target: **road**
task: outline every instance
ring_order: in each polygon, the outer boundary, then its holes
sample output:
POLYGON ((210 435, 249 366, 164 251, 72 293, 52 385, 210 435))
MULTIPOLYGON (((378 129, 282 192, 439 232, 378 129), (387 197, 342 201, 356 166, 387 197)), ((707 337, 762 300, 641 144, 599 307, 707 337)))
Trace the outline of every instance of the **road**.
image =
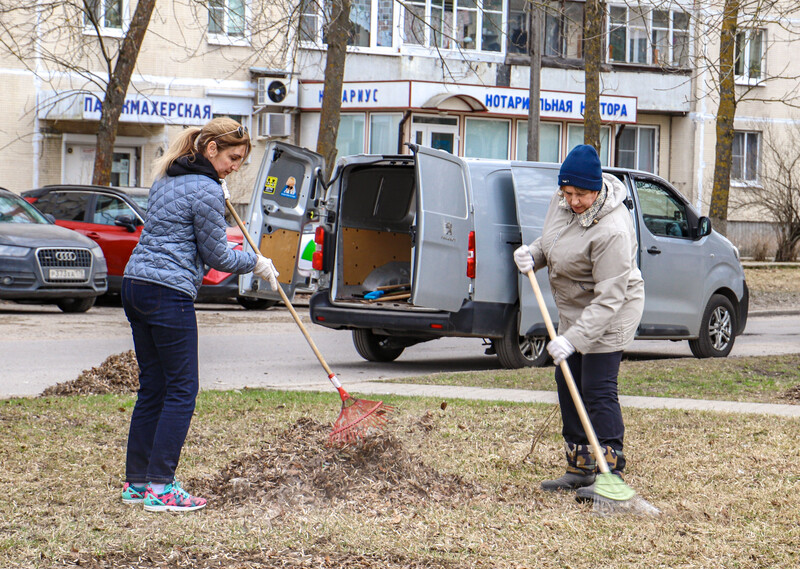
MULTIPOLYGON (((83 314, 63 314, 56 307, 27 305, 0 302, 0 397, 34 396, 50 385, 75 379, 81 371, 99 365, 110 355, 132 349, 129 326, 120 307, 98 306, 83 314)), ((246 387, 329 386, 325 374, 287 310, 278 307, 265 311, 246 311, 235 305, 197 305, 200 334, 200 365, 201 389, 228 389, 246 387)), ((396 362, 385 364, 366 362, 357 355, 348 332, 335 331, 309 324, 304 307, 297 307, 320 351, 343 383, 420 375, 439 372, 499 369, 497 358, 486 356, 480 339, 447 338, 408 348, 396 362)), ((739 356, 795 353, 800 351, 800 315, 751 317, 744 335, 737 339, 732 355, 739 356)), ((628 358, 651 359, 671 357, 692 357, 687 342, 637 341, 627 354, 628 358)))

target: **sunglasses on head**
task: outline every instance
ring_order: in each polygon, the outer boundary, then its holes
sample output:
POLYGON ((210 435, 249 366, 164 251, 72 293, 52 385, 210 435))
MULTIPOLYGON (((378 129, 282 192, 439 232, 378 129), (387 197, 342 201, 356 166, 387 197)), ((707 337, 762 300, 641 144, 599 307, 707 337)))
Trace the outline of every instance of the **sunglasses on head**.
POLYGON ((212 140, 223 137, 229 135, 235 135, 236 138, 243 138, 248 131, 246 127, 240 125, 234 130, 215 136, 212 140))

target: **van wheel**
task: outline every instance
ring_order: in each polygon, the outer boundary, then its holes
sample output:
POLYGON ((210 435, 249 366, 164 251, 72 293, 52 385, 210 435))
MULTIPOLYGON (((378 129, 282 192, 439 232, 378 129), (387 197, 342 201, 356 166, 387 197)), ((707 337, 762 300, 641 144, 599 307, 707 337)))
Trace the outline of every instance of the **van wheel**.
POLYGON ((276 300, 237 296, 237 302, 243 307, 248 310, 263 310, 271 307, 277 304, 276 300))
POLYGON ((503 337, 492 341, 494 347, 501 365, 507 369, 517 369, 527 367, 544 367, 550 360, 549 354, 545 348, 547 342, 544 336, 527 337, 519 335, 519 311, 515 317, 510 319, 503 337))
POLYGON ((394 342, 390 336, 378 335, 367 329, 357 329, 352 331, 353 342, 358 354, 367 361, 382 362, 388 362, 393 361, 401 355, 405 347, 394 342))
POLYGON ((56 303, 61 311, 67 313, 82 313, 88 311, 95 303, 96 297, 91 297, 87 298, 71 298, 59 299, 56 303))
POLYGON ((735 339, 735 313, 731 301, 723 295, 715 294, 711 298, 704 312, 701 323, 699 338, 695 340, 689 340, 689 346, 694 356, 698 358, 725 357, 731 352, 735 339))

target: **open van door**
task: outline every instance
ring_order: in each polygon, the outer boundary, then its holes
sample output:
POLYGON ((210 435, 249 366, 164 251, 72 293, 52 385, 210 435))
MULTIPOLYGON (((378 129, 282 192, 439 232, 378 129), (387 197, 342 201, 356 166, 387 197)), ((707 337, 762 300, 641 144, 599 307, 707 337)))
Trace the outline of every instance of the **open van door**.
MULTIPOLYGON (((553 194, 558 188, 559 165, 537 164, 527 167, 521 164, 516 164, 511 168, 516 204, 517 217, 522 235, 522 243, 529 244, 541 236, 546 213, 553 194)), ((519 286, 519 294, 521 310, 520 321, 520 336, 548 336, 541 313, 527 275, 520 275, 519 286)), ((558 323, 558 313, 551 293, 546 269, 540 269, 535 273, 550 314, 554 322, 558 323)))
POLYGON ((469 233, 472 229, 467 169, 463 161, 450 153, 425 147, 412 146, 416 157, 416 196, 417 204, 416 237, 413 246, 412 301, 416 305, 453 312, 459 311, 464 300, 468 299, 470 280, 466 275, 469 233))
MULTIPOLYGON (((307 285, 307 272, 297 269, 303 252, 301 248, 304 230, 315 222, 315 200, 323 190, 317 171, 324 171, 324 159, 310 150, 275 141, 268 143, 256 180, 254 191, 251 197, 246 222, 247 229, 263 255, 272 259, 279 274, 278 280, 288 297, 292 298, 296 288, 307 285)), ((278 292, 272 290, 269 285, 250 273, 239 277, 240 295, 252 297, 277 300, 281 298, 278 292)))

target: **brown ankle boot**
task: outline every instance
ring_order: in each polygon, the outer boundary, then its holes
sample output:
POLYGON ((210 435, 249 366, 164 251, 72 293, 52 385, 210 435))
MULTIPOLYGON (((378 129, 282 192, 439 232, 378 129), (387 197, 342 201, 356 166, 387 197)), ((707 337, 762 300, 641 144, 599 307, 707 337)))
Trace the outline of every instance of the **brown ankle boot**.
POLYGON ((569 442, 565 442, 565 454, 568 465, 565 474, 554 480, 546 480, 541 483, 542 490, 550 492, 562 490, 573 490, 591 485, 595 479, 596 462, 589 445, 581 445, 569 442))

